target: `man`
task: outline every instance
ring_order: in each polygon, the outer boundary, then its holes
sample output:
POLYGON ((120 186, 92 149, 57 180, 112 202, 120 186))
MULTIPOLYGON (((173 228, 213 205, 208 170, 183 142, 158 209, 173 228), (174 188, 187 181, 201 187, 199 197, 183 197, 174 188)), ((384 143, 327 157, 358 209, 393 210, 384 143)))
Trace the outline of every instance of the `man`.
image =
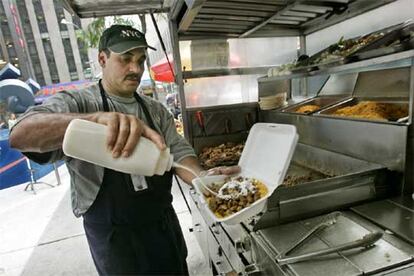
MULTIPOLYGON (((108 149, 115 158, 127 158, 135 147, 141 135, 150 139, 161 149, 170 148, 176 162, 200 172, 200 167, 191 147, 176 131, 173 117, 161 104, 147 97, 139 96, 135 93, 144 70, 145 50, 148 46, 143 34, 130 26, 113 25, 101 35, 98 58, 102 69, 102 78, 97 84, 80 91, 64 91, 51 98, 41 106, 33 107, 20 117, 10 134, 10 144, 38 162, 51 162, 64 158, 71 176, 72 207, 76 217, 83 216, 86 235, 94 262, 100 275, 117 274, 188 274, 186 263, 187 250, 177 217, 171 206, 172 197, 171 193, 172 173, 168 172, 161 176, 144 177, 136 175, 132 176, 79 160, 64 157, 61 148, 65 130, 71 120, 79 118, 107 125, 109 129, 107 140, 108 149)), ((190 183, 194 176, 185 171, 178 169, 174 172, 186 182, 190 183)), ((214 169, 213 173, 228 173, 236 172, 237 168, 214 169)))

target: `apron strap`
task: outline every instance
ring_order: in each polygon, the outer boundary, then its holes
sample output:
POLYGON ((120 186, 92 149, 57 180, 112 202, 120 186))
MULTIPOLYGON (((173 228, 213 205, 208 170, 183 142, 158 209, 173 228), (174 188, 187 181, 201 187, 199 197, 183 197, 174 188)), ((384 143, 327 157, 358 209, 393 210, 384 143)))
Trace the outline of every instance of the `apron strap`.
POLYGON ((105 91, 101 82, 102 80, 100 79, 98 83, 100 91, 100 93, 103 105, 103 108, 105 112, 110 112, 109 107, 107 99, 105 92, 105 91))
POLYGON ((151 115, 150 114, 148 109, 144 103, 144 102, 140 96, 139 97, 138 93, 134 93, 134 96, 136 100, 143 109, 144 113, 146 117, 150 127, 154 130, 156 131, 156 128, 151 115))

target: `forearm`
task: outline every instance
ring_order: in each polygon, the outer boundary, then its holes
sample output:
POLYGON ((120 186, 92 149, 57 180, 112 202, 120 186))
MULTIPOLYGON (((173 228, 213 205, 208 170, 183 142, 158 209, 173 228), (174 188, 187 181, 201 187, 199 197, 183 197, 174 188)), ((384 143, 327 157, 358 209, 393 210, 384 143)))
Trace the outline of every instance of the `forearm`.
MULTIPOLYGON (((191 156, 185 158, 179 162, 182 165, 189 168, 194 171, 198 176, 202 170, 201 166, 200 166, 198 161, 197 158, 191 156)), ((185 182, 191 185, 192 180, 197 177, 185 169, 177 168, 176 167, 175 173, 185 182)))
POLYGON ((10 134, 10 146, 24 152, 46 152, 55 150, 61 148, 65 131, 70 121, 77 118, 89 120, 93 121, 95 117, 95 113, 88 114, 70 113, 55 113, 51 114, 47 113, 40 113, 28 117, 24 119, 15 126, 10 134))

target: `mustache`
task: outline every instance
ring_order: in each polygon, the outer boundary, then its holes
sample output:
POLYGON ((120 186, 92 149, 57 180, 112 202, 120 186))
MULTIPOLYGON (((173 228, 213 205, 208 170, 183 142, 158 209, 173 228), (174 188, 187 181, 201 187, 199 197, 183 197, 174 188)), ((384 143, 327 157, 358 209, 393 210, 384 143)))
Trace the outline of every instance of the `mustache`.
POLYGON ((126 76, 125 79, 126 80, 138 80, 139 82, 140 78, 140 75, 136 74, 130 74, 126 76))

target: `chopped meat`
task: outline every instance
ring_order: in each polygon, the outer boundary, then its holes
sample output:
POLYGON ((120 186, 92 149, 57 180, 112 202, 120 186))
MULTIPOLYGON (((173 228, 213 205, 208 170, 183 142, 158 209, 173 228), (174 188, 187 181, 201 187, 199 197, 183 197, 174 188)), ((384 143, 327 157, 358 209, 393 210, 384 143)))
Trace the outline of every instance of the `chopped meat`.
POLYGON ((320 106, 316 105, 305 105, 300 107, 294 112, 301 113, 305 113, 305 114, 309 113, 314 112, 320 109, 320 106))
POLYGON ((232 143, 228 142, 215 147, 205 147, 199 155, 199 159, 202 167, 206 169, 209 169, 214 167, 226 165, 226 166, 233 165, 237 164, 241 156, 245 144, 241 144, 232 143))

